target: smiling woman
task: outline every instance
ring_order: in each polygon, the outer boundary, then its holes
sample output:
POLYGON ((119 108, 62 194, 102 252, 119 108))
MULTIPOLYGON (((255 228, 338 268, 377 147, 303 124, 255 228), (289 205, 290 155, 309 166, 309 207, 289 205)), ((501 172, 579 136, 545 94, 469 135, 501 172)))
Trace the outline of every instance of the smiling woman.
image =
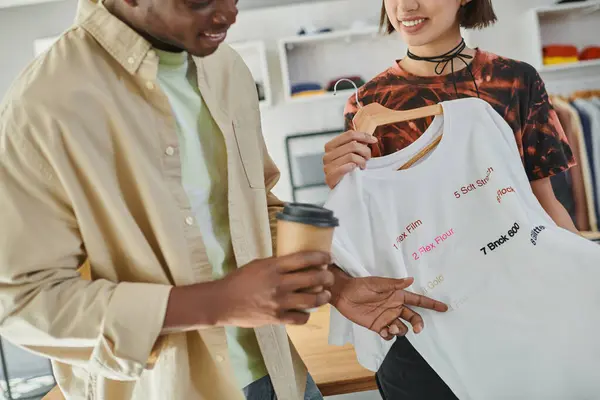
MULTIPOLYGON (((568 213, 555 197, 549 177, 567 170, 574 165, 573 153, 555 112, 549 101, 544 83, 534 68, 526 63, 509 59, 478 49, 468 48, 461 35, 461 28, 480 29, 493 24, 497 19, 490 0, 382 0, 381 29, 386 33, 398 32, 409 47, 405 57, 397 57, 390 67, 362 86, 356 95, 349 97, 344 113, 346 132, 331 140, 325 147, 324 166, 326 181, 331 188, 335 187, 346 174, 357 168, 365 168, 369 159, 395 153, 411 145, 426 132, 432 121, 431 117, 392 124, 378 128, 372 136, 353 130, 353 120, 361 106, 376 103, 393 110, 409 110, 467 97, 477 97, 488 103, 510 126, 521 157, 519 168, 524 168, 536 198, 557 225, 573 232, 577 231, 568 213)), ((399 336, 376 373, 382 396, 386 399, 422 399, 453 400, 457 397, 405 338, 399 336)), ((369 300, 358 299, 352 310, 343 303, 333 305, 348 319, 368 329, 360 310, 368 310, 374 306, 369 300)), ((385 294, 386 288, 363 288, 359 278, 351 278, 340 269, 335 269, 337 281, 351 280, 355 289, 351 291, 334 287, 334 292, 341 291, 335 298, 356 298, 358 292, 370 290, 385 294)), ((390 341, 395 333, 405 334, 409 328, 400 321, 399 312, 390 314, 390 328, 375 332, 390 341)), ((466 192, 455 192, 456 199, 465 196, 476 188, 475 184, 465 186, 466 192)), ((510 196, 508 188, 501 196, 510 196)), ((481 184, 487 184, 482 176, 481 184)))
MULTIPOLYGON (((484 28, 494 23, 497 19, 490 0, 486 0, 484 1, 471 1, 464 5, 466 6, 460 8, 458 12, 458 20, 461 27, 469 29, 475 29, 484 28)), ((397 26, 388 18, 388 14, 386 10, 386 1, 382 5, 381 17, 380 22, 382 27, 384 27, 386 32, 390 34, 397 30, 397 26)), ((406 26, 414 26, 419 24, 425 22, 426 18, 419 18, 415 20, 413 19, 402 20, 402 24, 406 26)))
POLYGON ((430 44, 433 40, 443 38, 445 32, 453 31, 458 27, 470 29, 487 27, 497 20, 490 0, 445 1, 441 0, 423 1, 412 1, 383 0, 380 23, 388 34, 398 31, 409 46, 420 46, 424 44, 430 44))

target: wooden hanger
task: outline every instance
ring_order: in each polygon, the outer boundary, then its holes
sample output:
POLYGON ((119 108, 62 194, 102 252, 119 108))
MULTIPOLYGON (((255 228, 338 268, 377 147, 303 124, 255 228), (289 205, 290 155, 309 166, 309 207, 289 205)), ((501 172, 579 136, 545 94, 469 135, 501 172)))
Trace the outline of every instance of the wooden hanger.
POLYGON ((411 167, 418 161, 421 159, 434 148, 439 144, 442 138, 441 134, 435 138, 432 142, 425 147, 414 156, 405 164, 401 166, 398 170, 405 170, 411 167))
POLYGON ((412 120, 443 114, 443 109, 441 105, 437 104, 409 110, 401 111, 392 110, 377 103, 372 103, 360 108, 353 119, 354 126, 357 131, 366 133, 373 135, 376 129, 380 126, 412 120))
MULTIPOLYGON (((403 111, 398 111, 389 109, 377 103, 372 103, 359 109, 353 120, 355 130, 373 135, 376 129, 381 126, 433 116, 443 115, 443 107, 439 104, 403 111)), ((398 169, 399 170, 404 170, 409 168, 424 157, 428 153, 440 143, 442 135, 439 136, 398 169)))
MULTIPOLYGON (((443 107, 439 104, 431 105, 410 110, 398 111, 387 108, 378 103, 371 103, 366 106, 362 106, 358 97, 358 88, 354 82, 348 79, 341 79, 334 85, 334 95, 336 94, 337 88, 337 84, 343 81, 349 81, 355 88, 356 105, 360 108, 352 120, 355 131, 362 132, 373 135, 376 129, 381 126, 443 114, 443 107)), ((421 159, 441 142, 442 135, 439 136, 414 156, 405 164, 397 170, 407 169, 421 159)))

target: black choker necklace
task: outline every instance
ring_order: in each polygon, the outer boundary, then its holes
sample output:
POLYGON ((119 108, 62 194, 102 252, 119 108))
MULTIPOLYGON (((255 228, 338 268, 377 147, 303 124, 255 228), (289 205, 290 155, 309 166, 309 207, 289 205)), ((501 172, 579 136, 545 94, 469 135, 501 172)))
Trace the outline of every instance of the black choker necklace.
POLYGON ((477 97, 480 97, 478 87, 473 74, 471 70, 470 65, 466 60, 474 59, 472 56, 462 53, 466 47, 464 39, 462 39, 460 43, 454 48, 448 52, 439 56, 425 57, 418 56, 407 50, 407 57, 417 61, 425 61, 437 64, 434 71, 438 75, 442 75, 448 65, 451 65, 451 75, 455 91, 457 97, 459 96, 456 83, 454 64, 454 59, 459 59, 464 63, 468 71, 471 76, 476 89, 477 97))

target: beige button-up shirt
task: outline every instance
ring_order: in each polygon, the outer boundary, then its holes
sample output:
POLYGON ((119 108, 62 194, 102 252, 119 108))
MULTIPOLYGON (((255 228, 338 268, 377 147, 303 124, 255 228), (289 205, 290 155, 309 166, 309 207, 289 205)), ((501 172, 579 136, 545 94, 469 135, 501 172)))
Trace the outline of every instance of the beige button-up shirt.
MULTIPOLYGON (((183 188, 175 120, 168 101, 156 83, 158 59, 148 42, 98 4, 81 0, 76 24, 20 75, 0 106, 0 332, 6 339, 52 359, 58 384, 67 399, 148 400, 233 400, 243 398, 229 368, 225 335, 222 327, 159 337, 171 287, 213 279, 204 246, 183 188), (89 260, 92 281, 83 279, 79 270, 89 260)), ((255 82, 239 55, 225 44, 212 56, 195 60, 199 87, 207 105, 223 133, 227 150, 230 228, 237 265, 272 255, 272 219, 283 203, 270 193, 280 175, 266 151, 262 136, 255 82)), ((260 347, 280 400, 302 400, 306 381, 306 369, 281 325, 255 329, 260 347)))

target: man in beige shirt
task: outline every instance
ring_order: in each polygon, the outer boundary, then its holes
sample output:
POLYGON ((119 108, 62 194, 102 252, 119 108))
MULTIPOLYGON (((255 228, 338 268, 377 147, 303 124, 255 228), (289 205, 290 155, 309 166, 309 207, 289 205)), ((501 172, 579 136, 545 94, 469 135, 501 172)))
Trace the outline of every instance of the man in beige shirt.
POLYGON ((308 373, 280 324, 305 324, 309 315, 298 310, 323 305, 329 301, 333 274, 320 268, 299 273, 303 267, 327 265, 330 256, 315 252, 278 259, 272 257, 272 238, 269 221, 283 204, 270 192, 280 176, 266 151, 261 134, 255 83, 242 60, 227 45, 219 46, 237 15, 235 1, 179 0, 166 2, 107 0, 104 5, 86 0, 80 2, 76 24, 48 51, 27 68, 12 87, 0 108, 0 297, 1 307, 0 333, 12 342, 52 359, 58 384, 67 399, 236 399, 244 397, 231 371, 225 326, 252 327, 278 398, 303 400, 308 373), (185 168, 178 116, 156 77, 160 68, 157 50, 175 51, 186 48, 198 88, 224 143, 228 181, 225 201, 229 214, 231 244, 238 268, 222 279, 215 279, 203 238, 203 227, 181 180, 185 168), (82 279, 78 270, 88 259, 92 281, 82 279), (319 293, 296 293, 301 289, 321 286, 319 293))
MULTIPOLYGON (((273 258, 274 218, 283 205, 271 192, 280 175, 267 153, 261 133, 256 84, 242 60, 223 40, 237 13, 235 0, 104 0, 80 0, 76 24, 19 76, 0 107, 0 334, 14 343, 51 359, 59 386, 66 399, 148 400, 251 399, 264 394, 263 387, 240 387, 232 372, 249 366, 239 364, 255 342, 260 354, 259 366, 244 377, 253 380, 264 363, 267 395, 285 400, 321 398, 284 329, 284 324, 304 324, 309 314, 297 311, 331 302, 332 273, 316 267, 330 263, 328 254, 304 253, 282 258, 273 258), (193 91, 164 74, 164 61, 186 51, 193 91), (221 204, 228 225, 224 237, 214 215, 202 215, 202 200, 210 207, 221 204), (225 156, 213 158, 218 168, 193 163, 207 143, 225 156), (205 169, 207 190, 224 198, 192 197, 204 180, 195 178, 195 165, 205 169), (235 350, 225 327, 248 328, 235 350), (186 97, 206 108, 203 114, 186 105, 186 97), (235 269, 227 269, 229 247, 235 269), (197 134, 199 143, 188 143, 197 134)), ((389 291, 361 291, 369 281, 342 281, 334 293, 335 305, 364 325, 378 331, 398 317, 404 300, 399 290, 393 304, 384 302, 400 287, 391 285, 389 291)), ((436 305, 414 296, 411 300, 432 309, 436 305)))

